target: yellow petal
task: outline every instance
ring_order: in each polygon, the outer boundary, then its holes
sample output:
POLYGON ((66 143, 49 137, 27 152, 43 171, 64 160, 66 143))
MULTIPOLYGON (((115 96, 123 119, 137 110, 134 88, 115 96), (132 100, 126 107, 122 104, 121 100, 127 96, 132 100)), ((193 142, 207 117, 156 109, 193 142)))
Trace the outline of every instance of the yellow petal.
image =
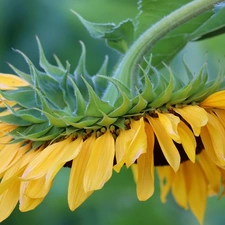
POLYGON ((114 139, 111 134, 109 130, 107 130, 107 132, 98 138, 96 140, 92 147, 92 151, 87 166, 84 176, 84 188, 85 192, 101 189, 105 183, 109 180, 112 174, 112 172, 114 156, 115 149, 114 144, 114 139))
POLYGON ((37 157, 32 160, 28 165, 22 177, 23 178, 28 180, 31 179, 35 179, 39 178, 43 176, 48 172, 51 167, 55 165, 54 163, 61 155, 60 153, 64 150, 68 149, 70 143, 72 138, 70 137, 64 140, 50 145, 40 152, 37 156, 37 157))
POLYGON ((181 142, 177 129, 177 127, 180 121, 179 117, 176 116, 170 113, 161 113, 157 112, 158 116, 159 119, 164 128, 168 133, 172 139, 178 143, 182 143, 181 142))
POLYGON ((198 160, 202 169, 203 169, 205 175, 211 188, 213 189, 214 193, 218 194, 220 190, 221 184, 221 172, 220 170, 209 157, 207 153, 203 150, 198 156, 198 160))
POLYGON ((125 158, 124 157, 127 151, 128 147, 128 146, 132 140, 135 135, 136 130, 132 129, 126 130, 120 130, 120 134, 119 135, 116 139, 115 149, 116 153, 116 159, 117 163, 114 167, 114 170, 117 172, 119 172, 122 167, 123 166, 125 162, 125 158))
POLYGON ((21 212, 26 212, 32 210, 38 206, 44 199, 42 198, 31 198, 25 195, 21 197, 20 200, 19 208, 21 212))
POLYGON ((0 196, 0 222, 1 222, 9 216, 12 212, 16 206, 18 202, 19 198, 19 188, 20 182, 18 181, 16 182, 0 196))
POLYGON ((180 121, 179 125, 178 126, 178 133, 181 139, 181 142, 184 149, 189 159, 193 162, 195 162, 196 146, 196 141, 194 136, 192 132, 188 127, 183 121, 180 121))
POLYGON ((131 167, 132 172, 135 183, 137 183, 138 179, 138 168, 137 164, 132 164, 131 167))
POLYGON ((225 114, 224 110, 220 109, 213 109, 213 111, 216 115, 218 118, 220 122, 223 126, 225 129, 225 114))
POLYGON ((0 138, 0 152, 8 143, 9 145, 9 143, 12 139, 12 137, 10 136, 3 136, 1 137, 0 138))
POLYGON ((137 160, 137 168, 138 172, 137 181, 137 194, 138 198, 140 201, 144 201, 151 197, 154 192, 154 157, 153 153, 154 149, 154 133, 151 126, 147 123, 145 123, 145 129, 147 136, 147 152, 141 155, 140 156, 137 160))
POLYGON ((202 108, 196 105, 194 106, 190 105, 192 106, 186 106, 182 108, 173 108, 174 111, 182 116, 184 120, 186 120, 191 126, 195 135, 195 136, 199 136, 201 129, 202 126, 205 126, 208 121, 208 119, 206 111, 202 108))
POLYGON ((171 138, 165 130, 160 121, 158 118, 153 118, 149 116, 145 117, 147 118, 153 129, 158 141, 162 151, 167 161, 172 168, 176 171, 178 170, 180 163, 180 155, 178 151, 171 138))
POLYGON ((188 209, 188 202, 187 191, 185 179, 186 174, 185 173, 183 168, 183 164, 182 163, 179 169, 175 175, 174 180, 172 186, 172 193, 174 198, 178 205, 184 208, 184 209, 188 209))
POLYGON ((157 167, 157 171, 159 179, 160 185, 160 198, 163 203, 167 202, 166 201, 166 198, 171 188, 175 175, 174 171, 173 170, 170 166, 163 166, 161 167, 157 167))
POLYGON ((94 191, 86 192, 84 190, 83 182, 84 178, 84 174, 91 154, 92 148, 96 140, 95 135, 93 135, 86 140, 85 140, 83 144, 79 154, 73 161, 70 174, 68 190, 68 199, 69 209, 74 210, 88 198, 93 192, 94 191))
POLYGON ((0 135, 1 137, 8 134, 9 132, 16 128, 16 126, 14 125, 9 124, 1 122, 0 123, 0 135))
POLYGON ((202 127, 200 136, 205 149, 207 153, 213 162, 217 165, 221 167, 225 167, 225 161, 221 158, 217 156, 216 151, 214 148, 211 138, 210 134, 207 127, 205 126, 206 127, 202 127))
POLYGON ((147 151, 147 137, 145 131, 145 124, 143 118, 142 118, 138 121, 132 121, 132 123, 136 125, 136 131, 135 135, 132 140, 127 147, 126 154, 124 157, 125 162, 127 167, 134 163, 139 156, 147 151))
POLYGON ((223 91, 219 91, 215 93, 214 93, 207 98, 202 102, 201 102, 200 106, 206 108, 216 108, 225 109, 225 90, 221 90, 223 91))
POLYGON ((19 150, 19 149, 22 144, 22 142, 14 144, 12 144, 5 145, 5 146, 0 152, 0 159, 1 157, 0 164, 0 173, 1 173, 6 170, 19 150))
POLYGON ((6 74, 0 73, 0 90, 12 90, 16 88, 17 87, 26 86, 30 84, 28 83, 17 76, 9 74, 6 74))
POLYGON ((225 162, 225 138, 223 138, 225 131, 224 127, 223 127, 218 119, 214 114, 209 114, 208 112, 208 116, 209 120, 206 126, 208 130, 212 143, 213 147, 214 148, 210 150, 212 151, 214 150, 216 154, 216 156, 225 162))
POLYGON ((0 108, 5 108, 6 106, 7 105, 11 107, 17 104, 16 103, 16 102, 6 100, 0 93, 0 108))
POLYGON ((2 178, 0 185, 0 194, 2 194, 2 193, 13 185, 14 185, 14 183, 20 180, 19 176, 20 177, 24 171, 25 167, 30 160, 34 157, 37 152, 35 151, 30 151, 19 158, 19 160, 8 169, 7 170, 2 178))
POLYGON ((22 195, 20 196, 25 195, 30 198, 44 198, 48 193, 52 185, 53 181, 52 179, 46 183, 46 179, 44 175, 43 177, 34 180, 26 181, 22 182, 20 190, 21 194, 22 195))
POLYGON ((187 189, 189 206, 191 210, 198 220, 200 224, 203 224, 204 215, 206 206, 207 194, 207 182, 203 172, 199 164, 197 163, 193 163, 189 161, 185 161, 187 162, 184 162, 184 172, 186 176, 187 189))
POLYGON ((62 150, 58 156, 55 160, 54 163, 51 168, 50 167, 46 175, 46 185, 49 180, 50 183, 61 168, 62 168, 65 163, 70 161, 74 159, 79 153, 82 146, 83 140, 83 139, 80 135, 77 139, 69 143, 67 148, 62 149, 62 150))

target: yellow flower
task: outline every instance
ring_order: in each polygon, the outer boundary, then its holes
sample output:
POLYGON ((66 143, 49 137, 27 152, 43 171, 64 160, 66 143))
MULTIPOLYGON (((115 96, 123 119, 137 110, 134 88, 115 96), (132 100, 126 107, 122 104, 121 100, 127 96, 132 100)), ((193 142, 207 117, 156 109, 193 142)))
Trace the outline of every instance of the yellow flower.
MULTIPOLYGON (((104 184, 111 178, 113 171, 120 172, 121 166, 131 167, 133 172, 136 185, 137 196, 140 201, 144 201, 150 198, 154 192, 154 168, 156 168, 160 182, 161 196, 161 201, 165 203, 167 195, 171 191, 177 204, 183 208, 191 210, 201 225, 203 221, 207 197, 219 193, 221 185, 225 187, 225 173, 225 141, 224 137, 225 131, 225 91, 220 91, 211 95, 199 104, 184 104, 174 105, 162 108, 147 110, 140 114, 122 118, 123 124, 119 126, 117 123, 106 126, 75 128, 66 124, 66 129, 62 128, 63 123, 57 123, 58 127, 46 125, 41 113, 35 118, 37 111, 32 111, 34 117, 30 116, 23 106, 5 108, 0 114, 2 121, 0 125, 0 173, 1 177, 0 190, 0 221, 6 219, 11 213, 18 202, 21 211, 28 211, 33 209, 41 203, 50 190, 55 177, 62 167, 71 167, 68 189, 68 201, 70 210, 74 210, 81 204, 96 190, 103 188, 104 184)), ((13 90, 21 85, 26 90, 27 83, 14 76, 9 76, 9 80, 1 87, 13 90)), ((76 126, 76 121, 65 120, 76 126)), ((104 118, 111 122, 105 114, 104 118)), ((48 118, 54 122, 53 117, 48 118)), ((6 75, 0 75, 2 79, 6 75)), ((11 96, 6 93, 5 97, 11 96)))

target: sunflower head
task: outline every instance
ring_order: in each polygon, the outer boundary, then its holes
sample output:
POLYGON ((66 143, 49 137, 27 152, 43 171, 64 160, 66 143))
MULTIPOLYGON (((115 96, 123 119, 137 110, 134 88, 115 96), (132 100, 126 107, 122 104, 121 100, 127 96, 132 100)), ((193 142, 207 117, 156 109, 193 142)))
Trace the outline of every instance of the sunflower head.
MULTIPOLYGON (((138 199, 142 201, 149 199, 154 194, 154 169, 156 168, 159 177, 162 203, 166 201, 167 194, 171 191, 177 204, 186 209, 190 209, 202 225, 205 209, 207 196, 219 193, 221 185, 225 186, 225 142, 223 137, 225 132, 225 104, 224 75, 220 73, 212 78, 207 71, 207 65, 204 64, 197 75, 193 75, 184 61, 183 65, 187 73, 180 77, 175 75, 171 68, 164 64, 167 72, 162 72, 152 65, 154 55, 147 58, 143 57, 144 47, 154 43, 163 33, 156 25, 141 36, 128 50, 124 47, 122 51, 126 52, 113 77, 107 75, 107 57, 96 75, 89 75, 85 67, 86 55, 85 46, 81 42, 82 52, 77 67, 72 74, 68 61, 65 67, 56 56, 56 65, 51 65, 46 58, 40 42, 37 37, 39 50, 41 71, 36 68, 26 55, 18 51, 26 61, 30 70, 29 75, 10 65, 17 75, 0 74, 0 157, 0 173, 1 177, 0 190, 0 221, 8 217, 18 202, 21 211, 32 210, 41 203, 50 190, 55 177, 59 170, 63 167, 71 167, 68 191, 68 201, 70 209, 74 210, 88 198, 94 191, 102 188, 107 181, 111 178, 113 170, 119 173, 123 166, 131 167, 134 177, 138 199), (143 39, 146 35, 149 39, 144 46, 143 39), (137 66, 141 57, 141 64, 137 66)), ((80 17, 80 19, 92 32, 96 31, 96 26, 80 17)), ((195 1, 187 6, 191 9, 198 6, 195 1)), ((189 13, 181 19, 183 23, 190 17, 189 13)), ((212 5, 208 3, 201 6, 202 10, 212 5)), ((162 19, 162 27, 169 24, 162 19)), ((130 21, 126 21, 123 26, 131 25, 130 21)), ((118 31, 119 27, 114 27, 113 34, 118 31)), ((180 25, 175 22, 171 28, 180 25)), ((199 11, 193 11, 193 16, 199 11)), ((174 14, 179 15, 179 10, 174 14)))

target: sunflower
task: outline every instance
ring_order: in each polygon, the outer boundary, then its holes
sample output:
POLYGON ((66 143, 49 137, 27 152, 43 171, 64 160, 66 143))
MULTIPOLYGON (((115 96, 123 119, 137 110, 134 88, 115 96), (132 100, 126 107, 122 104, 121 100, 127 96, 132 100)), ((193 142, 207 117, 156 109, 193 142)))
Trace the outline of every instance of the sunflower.
POLYGON ((68 189, 68 202, 70 210, 74 210, 96 190, 100 190, 111 177, 113 170, 119 172, 124 165, 132 169, 136 186, 137 196, 140 201, 144 201, 150 198, 154 192, 154 168, 156 168, 160 182, 161 200, 165 203, 167 194, 171 191, 177 204, 186 209, 190 209, 202 225, 205 210, 207 197, 220 192, 221 185, 225 186, 225 141, 223 137, 225 133, 225 91, 220 89, 220 85, 223 78, 221 73, 214 83, 205 78, 202 82, 202 76, 208 77, 203 68, 197 77, 189 77, 188 83, 175 82, 173 73, 169 67, 169 75, 161 82, 149 75, 151 70, 155 72, 155 77, 163 76, 150 65, 146 69, 142 69, 143 77, 141 86, 136 93, 136 97, 132 97, 126 89, 118 80, 111 78, 106 78, 117 87, 117 100, 114 105, 102 100, 94 83, 86 77, 72 76, 69 72, 69 66, 63 68, 57 59, 58 67, 50 65, 46 59, 39 41, 41 65, 45 72, 38 71, 25 55, 21 53, 30 66, 30 75, 26 74, 11 66, 19 76, 7 74, 0 74, 1 88, 1 109, 0 118, 1 122, 0 169, 1 178, 0 189, 0 221, 8 217, 19 201, 19 207, 22 212, 32 210, 41 203, 50 190, 55 177, 62 167, 71 167, 68 189))
MULTIPOLYGON (((100 190, 111 177, 114 170, 118 174, 123 166, 131 168, 136 185, 137 198, 141 201, 145 201, 153 195, 154 191, 155 169, 160 182, 161 201, 166 203, 166 198, 170 190, 178 205, 186 209, 190 209, 202 225, 208 196, 220 194, 221 187, 225 188, 225 102, 224 75, 220 73, 212 80, 207 72, 206 63, 201 69, 198 75, 193 76, 184 61, 187 76, 175 76, 171 68, 165 65, 168 72, 161 73, 152 64, 152 57, 143 57, 149 48, 173 29, 213 7, 213 3, 220 1, 213 1, 193 1, 187 4, 187 11, 184 6, 173 12, 145 31, 133 44, 127 51, 112 77, 106 75, 107 67, 107 57, 96 75, 89 75, 85 67, 85 46, 81 42, 82 50, 79 62, 73 74, 70 71, 70 64, 67 62, 65 67, 56 56, 56 66, 50 64, 46 58, 40 42, 37 37, 42 71, 37 69, 26 55, 17 50, 23 57, 31 70, 28 75, 11 65, 16 75, 0 73, 0 179, 0 221, 4 221, 12 212, 19 201, 19 210, 23 212, 36 208, 44 199, 48 193, 58 172, 64 167, 70 167, 70 175, 68 187, 68 202, 70 210, 75 210, 96 190, 100 190), (139 62, 140 66, 136 68, 139 62)), ((119 26, 130 24, 128 20, 116 27, 111 28, 86 21, 78 15, 79 19, 93 35, 100 36, 118 33, 119 26)))

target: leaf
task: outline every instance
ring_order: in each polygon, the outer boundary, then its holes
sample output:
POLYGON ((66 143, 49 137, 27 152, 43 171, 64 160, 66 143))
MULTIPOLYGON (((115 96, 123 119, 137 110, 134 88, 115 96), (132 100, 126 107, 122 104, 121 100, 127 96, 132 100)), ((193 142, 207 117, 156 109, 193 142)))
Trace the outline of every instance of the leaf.
POLYGON ((224 6, 222 7, 216 7, 214 11, 216 12, 212 17, 199 27, 196 31, 191 34, 191 38, 193 39, 196 38, 201 37, 200 40, 205 39, 209 36, 210 37, 214 36, 218 33, 219 34, 221 34, 225 32, 225 8, 224 6))
MULTIPOLYGON (((212 10, 204 13, 194 18, 186 23, 182 25, 170 32, 166 35, 154 45, 150 51, 153 54, 152 65, 158 68, 158 69, 162 67, 162 61, 167 63, 171 61, 174 56, 190 41, 201 36, 218 29, 225 24, 224 7, 217 7, 216 14, 212 10)), ((136 19, 137 28, 135 32, 135 38, 137 38, 146 30, 168 15, 172 12, 190 2, 189 0, 177 0, 171 1, 163 0, 159 1, 147 0, 139 0, 139 10, 140 12, 136 19)))
POLYGON ((122 53, 125 53, 133 42, 134 38, 134 28, 133 21, 129 19, 123 21, 117 25, 113 23, 96 23, 90 22, 86 20, 77 13, 76 12, 72 10, 72 11, 79 19, 86 28, 93 38, 101 38, 106 40, 108 45, 113 48, 122 53))
POLYGON ((123 21, 110 32, 105 34, 102 38, 107 40, 107 44, 111 47, 117 50, 122 53, 126 53, 126 52, 131 44, 133 43, 134 37, 134 26, 132 21, 130 20, 125 20, 127 21, 123 21))

